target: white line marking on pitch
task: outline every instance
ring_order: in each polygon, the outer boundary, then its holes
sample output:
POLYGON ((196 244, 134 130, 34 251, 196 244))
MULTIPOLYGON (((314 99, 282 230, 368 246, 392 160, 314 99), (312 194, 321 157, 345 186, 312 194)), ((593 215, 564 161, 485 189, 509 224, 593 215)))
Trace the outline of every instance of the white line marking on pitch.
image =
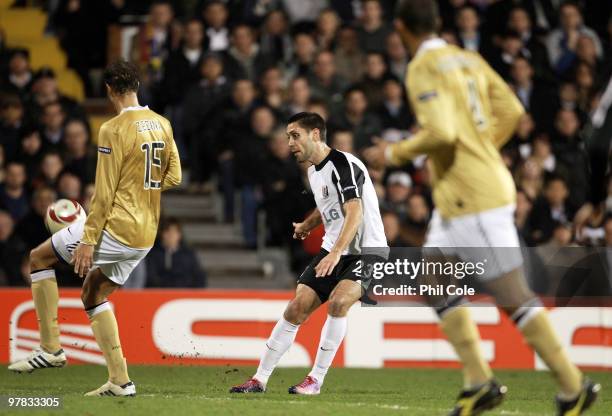
MULTIPOLYGON (((414 410, 425 411, 446 412, 448 408, 415 406, 407 406, 391 404, 356 402, 344 402, 318 401, 318 403, 323 403, 348 407, 374 407, 387 410, 405 411, 414 410)), ((311 403, 304 400, 277 400, 262 398, 258 398, 256 402, 262 402, 269 403, 306 405, 311 403)), ((527 413, 515 410, 498 410, 499 414, 503 415, 524 416, 542 416, 538 413, 527 413)), ((244 396, 228 397, 217 397, 197 396, 195 397, 210 401, 224 402, 231 401, 242 398, 244 396)), ((140 397, 154 397, 173 398, 173 395, 139 394, 140 397)))

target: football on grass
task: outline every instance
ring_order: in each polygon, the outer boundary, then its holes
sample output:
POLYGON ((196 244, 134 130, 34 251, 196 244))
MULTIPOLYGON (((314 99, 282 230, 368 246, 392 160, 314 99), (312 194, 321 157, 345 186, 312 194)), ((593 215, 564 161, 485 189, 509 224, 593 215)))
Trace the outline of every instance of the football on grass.
POLYGON ((75 222, 86 218, 86 213, 79 203, 75 201, 67 199, 61 199, 48 206, 45 222, 47 228, 51 234, 57 232, 75 222))

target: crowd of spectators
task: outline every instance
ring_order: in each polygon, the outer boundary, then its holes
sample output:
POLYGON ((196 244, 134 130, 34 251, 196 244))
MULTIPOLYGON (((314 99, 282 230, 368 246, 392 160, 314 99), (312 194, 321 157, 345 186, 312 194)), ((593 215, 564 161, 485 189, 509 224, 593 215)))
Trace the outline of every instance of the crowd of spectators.
MULTIPOLYGON (((123 15, 140 13, 147 16, 130 42, 129 57, 141 70, 140 101, 171 119, 184 167, 190 171, 189 191, 196 193, 219 192, 224 202, 224 221, 233 222, 238 211, 248 247, 256 247, 258 211, 267 213, 266 242, 271 245, 290 247, 296 259, 304 249, 291 240, 292 221, 300 220, 314 204, 306 193, 305 166, 297 165, 287 148, 282 122, 297 111, 317 111, 327 120, 329 145, 357 155, 376 140, 398 141, 407 138, 416 127, 403 87, 409 57, 391 21, 396 0, 222 0, 133 2, 65 0, 50 11, 49 31, 59 36, 73 66, 83 78, 89 94, 96 90, 89 69, 103 66, 107 39, 99 36, 100 26, 118 22, 123 15), (97 27, 92 43, 81 33, 97 27), (240 195, 239 211, 234 205, 236 194, 240 195)), ((480 53, 510 85, 529 113, 501 154, 516 180, 518 195, 516 222, 525 245, 604 244, 612 239, 612 226, 604 210, 588 219, 588 232, 575 233, 572 224, 575 214, 589 196, 591 181, 581 132, 607 83, 612 69, 612 5, 605 1, 515 0, 441 0, 441 36, 449 43, 480 53)), ((13 252, 30 248, 46 238, 42 223, 43 206, 55 197, 68 197, 88 203, 97 155, 91 149, 89 128, 82 106, 60 93, 52 70, 31 71, 26 50, 7 50, 0 41, 1 98, 0 105, 0 258, 17 258, 13 252)), ((427 164, 421 157, 401 170, 369 171, 379 196, 387 238, 392 246, 420 246, 433 208, 427 164)))

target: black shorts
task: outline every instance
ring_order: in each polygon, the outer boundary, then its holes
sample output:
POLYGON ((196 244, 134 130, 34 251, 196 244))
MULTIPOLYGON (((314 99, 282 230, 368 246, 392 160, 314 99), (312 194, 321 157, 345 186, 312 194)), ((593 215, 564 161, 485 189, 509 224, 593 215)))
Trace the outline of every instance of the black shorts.
POLYGON ((330 275, 317 278, 315 268, 322 259, 329 253, 326 249, 322 249, 313 259, 303 272, 298 279, 298 284, 303 284, 310 287, 316 292, 322 303, 325 303, 336 286, 342 280, 359 281, 365 294, 372 277, 364 277, 363 272, 368 268, 363 266, 367 258, 373 256, 353 255, 343 255, 330 275))

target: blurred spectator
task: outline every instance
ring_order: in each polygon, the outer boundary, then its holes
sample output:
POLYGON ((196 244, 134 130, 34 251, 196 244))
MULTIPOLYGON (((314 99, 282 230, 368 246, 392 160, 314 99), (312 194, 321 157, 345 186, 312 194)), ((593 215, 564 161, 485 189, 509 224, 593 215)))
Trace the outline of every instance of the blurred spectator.
POLYGON ((225 68, 230 78, 234 79, 247 78, 253 81, 257 80, 265 69, 274 63, 272 59, 261 51, 255 40, 253 29, 247 25, 243 24, 239 24, 232 29, 231 40, 231 45, 226 56, 225 68))
POLYGON ((132 46, 130 54, 132 62, 135 62, 139 67, 141 71, 141 85, 139 91, 139 96, 143 98, 143 102, 151 103, 153 94, 157 83, 161 80, 163 63, 173 49, 178 46, 179 40, 171 29, 171 25, 174 17, 174 11, 168 0, 155 0, 150 7, 147 22, 141 26, 138 32, 132 39, 132 46))
POLYGON ((227 26, 227 22, 229 15, 226 4, 222 1, 218 0, 210 0, 212 1, 207 1, 203 9, 202 14, 206 29, 206 38, 207 50, 212 51, 226 51, 229 47, 229 30, 227 26))
POLYGON ((550 240, 558 223, 564 224, 571 221, 575 212, 575 208, 570 205, 568 200, 569 194, 568 188, 564 179, 559 176, 551 176, 546 183, 544 191, 544 196, 535 201, 532 211, 529 218, 530 242, 536 244, 544 243, 550 240))
POLYGON ((359 82, 358 86, 365 94, 370 108, 375 109, 381 105, 384 97, 383 92, 383 87, 388 77, 387 67, 383 53, 369 52, 366 57, 365 74, 361 82, 359 82))
POLYGON ((570 245, 573 240, 572 228, 570 223, 560 223, 555 224, 551 239, 550 239, 546 245, 553 247, 566 247, 570 245))
POLYGON ((228 102, 216 108, 210 125, 206 126, 214 141, 214 150, 218 160, 219 166, 220 184, 223 192, 225 217, 226 222, 233 222, 234 214, 234 161, 236 146, 242 138, 250 136, 250 113, 255 105, 255 89, 253 83, 247 79, 241 79, 234 82, 231 98, 228 102))
POLYGON ((592 109, 591 105, 594 96, 595 78, 595 68, 587 63, 585 62, 579 62, 576 66, 574 71, 575 73, 574 77, 578 95, 577 98, 578 109, 585 114, 591 113, 592 109))
POLYGON ((422 194, 414 193, 408 197, 407 204, 407 211, 405 224, 402 233, 406 241, 408 246, 416 247, 420 247, 425 243, 425 239, 430 216, 430 210, 426 199, 422 194))
MULTIPOLYGON (((204 31, 202 23, 198 19, 193 19, 186 23, 181 48, 170 53, 164 64, 164 76, 160 90, 162 92, 158 99, 158 104, 159 108, 165 108, 169 105, 178 112, 182 111, 182 102, 188 87, 200 79, 200 66, 204 51, 203 47, 204 31)), ((173 126, 180 129, 180 116, 173 111, 171 119, 173 126)))
POLYGON ((580 245, 600 247, 606 246, 606 214, 604 210, 595 210, 588 219, 586 223, 583 227, 577 228, 576 233, 576 240, 580 245))
POLYGON ((364 91, 356 87, 352 87, 344 93, 344 109, 336 118, 330 130, 342 129, 351 131, 354 137, 355 149, 358 151, 372 144, 372 138, 380 134, 381 128, 380 121, 376 115, 368 112, 368 102, 364 91))
POLYGON ((335 59, 333 53, 328 51, 322 51, 317 54, 314 62, 312 74, 310 78, 310 84, 313 97, 320 99, 327 103, 328 107, 333 108, 340 106, 342 99, 342 94, 347 86, 346 81, 336 74, 335 59))
POLYGON ((383 10, 381 6, 380 0, 363 0, 362 3, 363 12, 360 23, 358 26, 358 37, 361 50, 365 52, 384 52, 385 40, 392 30, 389 24, 386 23, 383 18, 383 10))
POLYGON ((24 244, 14 232, 14 222, 8 212, 0 210, 0 285, 18 286, 23 285, 20 271, 22 260, 26 251, 24 244))
POLYGON ((537 78, 542 79, 549 77, 550 67, 546 46, 541 42, 537 35, 533 32, 532 21, 526 9, 520 6, 512 9, 509 14, 508 21, 508 29, 518 33, 522 42, 523 46, 528 52, 529 56, 527 57, 532 64, 537 78))
POLYGON ((57 198, 56 192, 52 188, 42 187, 34 191, 32 198, 31 209, 27 215, 21 219, 16 228, 16 232, 24 241, 28 250, 35 248, 49 237, 49 232, 46 227, 45 222, 45 218, 47 209, 57 198))
POLYGON ((289 80, 299 76, 307 76, 310 74, 311 68, 316 52, 316 44, 312 35, 302 32, 297 32, 293 38, 293 57, 287 62, 285 72, 289 80))
POLYGON ((401 171, 396 171, 389 175, 386 181, 386 198, 383 204, 384 208, 397 214, 402 220, 406 218, 407 208, 407 202, 412 189, 412 179, 408 173, 401 171))
POLYGON ((289 29, 286 14, 281 10, 274 10, 267 15, 265 20, 260 38, 260 46, 263 53, 270 57, 271 61, 279 63, 287 62, 291 59, 292 49, 292 40, 289 34, 289 29))
POLYGON ((281 128, 275 131, 269 140, 269 150, 266 161, 263 165, 263 177, 262 186, 264 203, 263 207, 266 213, 266 220, 268 232, 268 244, 274 246, 282 246, 291 243, 293 230, 292 221, 300 216, 304 209, 302 202, 302 193, 303 185, 300 170, 295 159, 291 154, 287 142, 285 130, 281 128))
POLYGON ((533 142, 533 148, 531 156, 531 160, 540 165, 540 166, 544 172, 550 173, 554 172, 557 167, 557 162, 556 157, 552 150, 550 142, 547 136, 542 135, 535 138, 533 142))
POLYGON ((586 64, 593 68, 600 66, 601 60, 600 61, 601 56, 598 53, 596 44, 592 37, 585 35, 580 35, 577 42, 576 49, 576 53, 578 61, 586 64))
POLYGON ((381 104, 378 108, 377 113, 381 121, 382 126, 386 128, 392 128, 404 131, 408 131, 414 122, 413 118, 404 97, 404 90, 400 82, 394 78, 389 78, 383 83, 382 93, 383 99, 381 104))
POLYGON ((514 168, 516 163, 526 160, 532 153, 532 145, 534 138, 535 122, 529 113, 526 113, 520 120, 513 137, 503 148, 502 154, 509 154, 512 160, 514 168))
POLYGON ((22 130, 20 136, 20 146, 17 155, 16 160, 24 164, 28 178, 33 178, 37 176, 40 169, 40 163, 45 150, 45 147, 43 143, 38 130, 33 127, 27 127, 22 130))
POLYGON ((85 183, 93 182, 95 178, 95 174, 97 159, 90 145, 88 126, 81 119, 72 119, 67 122, 64 129, 64 153, 65 169, 75 175, 85 183))
POLYGON ((385 235, 388 243, 390 247, 405 247, 409 244, 402 239, 400 231, 401 231, 401 226, 399 216, 395 212, 389 211, 382 211, 382 218, 385 235))
POLYGON ((170 218, 161 222, 158 242, 151 250, 146 258, 148 275, 147 275, 146 287, 181 287, 202 288, 207 286, 207 278, 194 251, 183 242, 182 227, 176 219, 170 218))
POLYGON ((46 186, 55 188, 57 186, 59 177, 63 169, 63 162, 60 153, 56 151, 48 151, 42 158, 39 176, 32 180, 33 187, 46 186))
POLYGON ((335 149, 345 152, 354 154, 354 139, 353 135, 351 131, 343 130, 336 130, 333 134, 330 146, 335 149))
POLYGON ((29 209, 29 196, 26 190, 25 185, 27 180, 25 166, 21 163, 14 161, 8 163, 6 167, 6 174, 4 183, 0 184, 0 208, 6 210, 11 216, 13 221, 17 222, 23 218, 27 213, 29 209))
POLYGON ((64 122, 66 119, 66 115, 60 103, 56 101, 46 104, 43 109, 40 121, 41 121, 41 126, 42 138, 46 145, 57 149, 62 141, 64 134, 64 122))
POLYGON ((602 56, 602 47, 598 36, 595 31, 584 25, 582 15, 577 4, 573 2, 569 1, 563 3, 559 10, 559 27, 551 31, 548 36, 546 43, 551 64, 553 68, 558 74, 562 74, 572 66, 576 58, 576 51, 579 39, 581 35, 590 37, 593 41, 598 57, 602 56))
POLYGON ((517 186, 522 189, 529 198, 529 199, 534 200, 539 197, 541 190, 542 192, 544 178, 543 177, 543 168, 535 161, 531 158, 529 158, 520 164, 516 172, 515 181, 517 186))
POLYGON ((329 118, 329 110, 324 102, 316 99, 311 99, 307 107, 307 111, 316 113, 320 115, 324 120, 328 120, 329 118))
POLYGON ((31 94, 28 101, 28 111, 30 114, 30 119, 37 122, 47 105, 53 103, 59 103, 64 113, 70 117, 86 119, 84 111, 75 100, 64 95, 60 92, 56 76, 53 70, 49 68, 42 68, 37 72, 31 88, 31 94))
POLYGON ((255 248, 257 241, 257 213, 259 202, 256 188, 263 183, 262 168, 266 163, 269 141, 276 126, 276 119, 270 108, 262 106, 254 109, 251 114, 250 121, 250 129, 252 133, 241 136, 235 145, 235 183, 241 190, 241 221, 245 241, 248 247, 255 248))
POLYGON ((409 61, 408 54, 399 34, 394 31, 389 34, 386 39, 386 49, 385 53, 389 63, 389 72, 396 78, 402 82, 406 79, 407 66, 409 61))
POLYGON ((29 52, 24 49, 15 49, 10 54, 8 65, 8 72, 2 81, 1 88, 2 92, 10 92, 19 95, 23 99, 25 98, 30 88, 33 78, 32 71, 30 67, 29 56, 29 52))
POLYGON ((487 44, 486 40, 479 31, 480 19, 476 8, 470 5, 464 5, 457 10, 456 14, 455 23, 457 30, 457 37, 460 46, 467 50, 479 52, 485 57, 490 52, 490 48, 487 44))
POLYGON ((363 68, 365 60, 365 56, 359 47, 357 31, 349 26, 344 26, 339 30, 337 46, 335 50, 335 58, 337 73, 351 84, 360 80, 364 72, 363 68))
POLYGON ((337 34, 341 23, 337 13, 332 9, 326 9, 321 12, 317 19, 316 26, 316 40, 319 50, 333 50, 335 46, 337 34))
MULTIPOLYGON (((578 93, 577 88, 575 84, 571 82, 563 82, 559 87, 558 93, 559 107, 562 109, 573 111, 578 111, 578 93)), ((552 122, 554 125, 554 117, 552 122)))
POLYGON ((523 43, 518 33, 509 30, 502 35, 500 48, 494 52, 490 52, 489 60, 493 68, 506 80, 510 80, 510 73, 514 60, 520 57, 524 57, 529 56, 529 52, 523 48, 523 43))
POLYGON ((277 112, 281 112, 285 93, 282 76, 282 71, 279 67, 273 66, 265 70, 261 77, 259 86, 262 102, 274 109, 277 112))
POLYGON ((586 200, 590 184, 588 176, 588 162, 579 133, 579 121, 575 112, 567 110, 560 110, 557 116, 556 123, 556 133, 553 137, 553 149, 560 166, 559 170, 563 173, 570 191, 570 201, 573 206, 577 207, 582 205, 586 200))
POLYGON ((541 129, 549 131, 552 126, 551 120, 553 116, 554 109, 552 103, 556 102, 555 91, 551 88, 546 83, 538 82, 534 79, 534 71, 532 65, 526 58, 520 56, 515 58, 512 64, 510 72, 511 83, 517 96, 527 111, 531 113, 536 124, 541 129))
POLYGON ((304 77, 295 77, 290 83, 288 91, 288 102, 283 107, 283 111, 286 117, 290 117, 292 115, 306 110, 311 98, 311 91, 309 81, 304 77))
POLYGON ((567 109, 562 109, 557 112, 555 123, 555 133, 553 136, 553 144, 556 150, 563 150, 569 143, 578 141, 579 140, 578 136, 580 125, 577 115, 574 111, 567 109))
POLYGON ((191 181, 197 184, 209 181, 212 174, 217 168, 215 136, 210 127, 219 105, 223 105, 228 100, 230 93, 230 85, 227 79, 223 74, 223 60, 218 54, 212 53, 205 56, 200 66, 201 80, 189 88, 184 99, 184 109, 183 120, 185 144, 190 151, 189 159, 191 163, 191 181))
POLYGON ((21 101, 17 95, 13 94, 7 94, 0 97, 0 145, 4 148, 5 158, 12 160, 15 156, 18 150, 19 132, 23 125, 24 115, 24 109, 21 101))
POLYGON ((69 172, 63 172, 59 177, 57 183, 57 187, 60 198, 69 199, 77 201, 81 201, 81 190, 82 186, 79 178, 73 174, 69 172))

